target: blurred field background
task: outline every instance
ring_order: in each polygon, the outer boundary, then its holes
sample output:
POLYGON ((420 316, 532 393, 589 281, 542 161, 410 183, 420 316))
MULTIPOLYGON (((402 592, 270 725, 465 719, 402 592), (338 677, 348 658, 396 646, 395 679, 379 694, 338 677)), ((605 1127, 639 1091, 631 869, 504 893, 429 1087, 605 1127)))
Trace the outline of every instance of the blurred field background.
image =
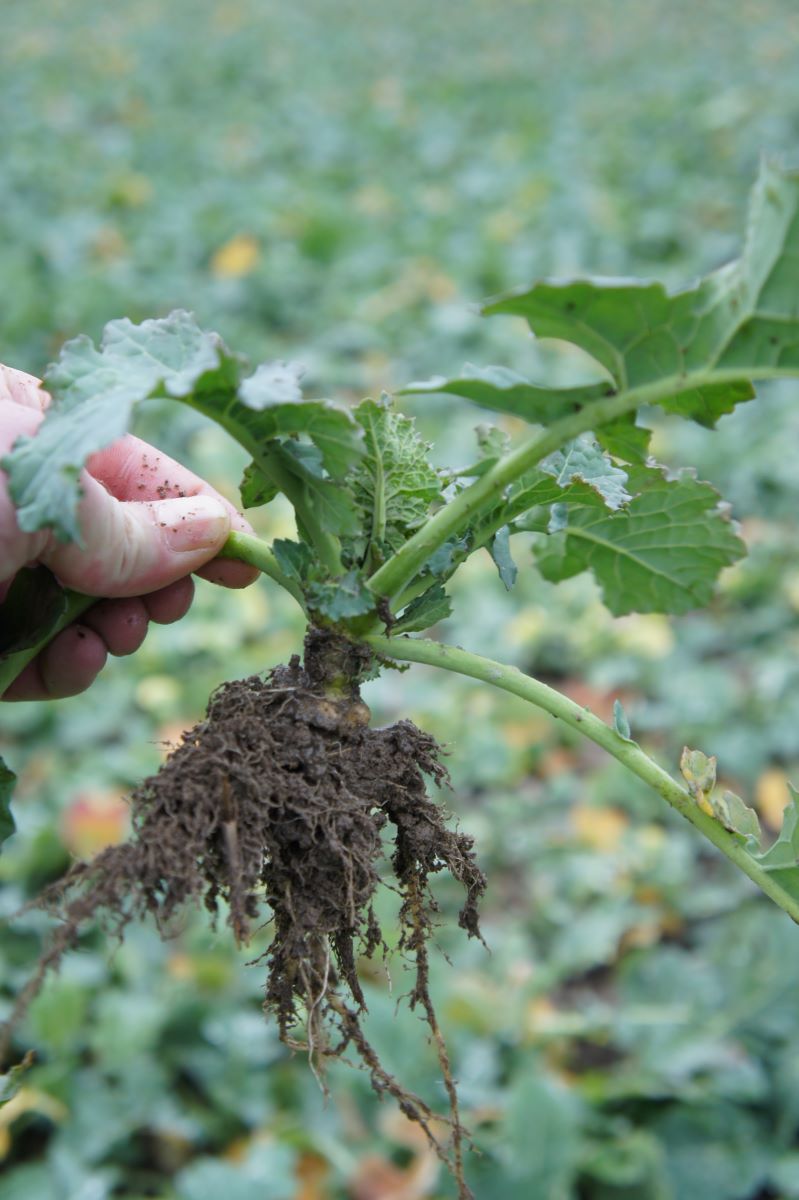
MULTIPOLYGON (((256 360, 277 356, 305 362, 309 394, 360 397, 472 361, 535 368, 536 349, 517 322, 479 320, 476 300, 544 273, 653 274, 676 286, 738 252, 747 192, 761 152, 794 154, 799 134, 799 12, 792 0, 658 0, 635 6, 612 0, 407 0, 394 7, 347 1, 200 0, 108 6, 96 0, 5 0, 0 17, 0 361, 39 373, 64 339, 124 314, 138 320, 184 306, 256 360)), ((446 802, 476 837, 491 880, 484 923, 492 955, 445 927, 434 989, 479 1150, 469 1170, 479 1200, 782 1200, 799 1197, 799 932, 634 780, 520 701, 417 668, 370 685, 367 697, 379 722, 407 714, 448 743, 455 790, 446 802)), ((260 1016, 261 971, 198 918, 163 944, 151 927, 131 929, 122 948, 91 936, 36 1001, 17 1043, 37 1052, 21 1093, 0 1111, 0 1195, 6 1200, 446 1200, 454 1192, 418 1136, 351 1071, 334 1069, 327 1105, 301 1056, 292 1059, 260 1016)), ((751 551, 748 560, 727 574, 712 608, 675 621, 655 616, 610 619, 584 577, 552 589, 526 564, 509 596, 489 560, 471 563, 457 589, 461 602, 440 635, 532 670, 605 715, 621 695, 636 735, 673 769, 684 741, 717 755, 725 783, 756 803, 767 831, 778 826, 789 776, 799 783, 799 386, 770 387, 711 433, 657 422, 655 451, 665 462, 692 463, 731 500, 751 551)), ((114 660, 86 696, 55 704, 3 706, 1 751, 22 776, 15 807, 19 831, 0 857, 0 915, 7 916, 69 863, 126 834, 123 795, 202 712, 208 692, 224 679, 265 669, 297 650, 300 631, 290 606, 265 582, 237 596, 200 584, 191 616, 172 629, 155 629, 133 660, 114 660)), ((405 989, 400 961, 369 975, 370 1032, 386 1060, 430 1100, 444 1100, 420 1022, 395 1002, 405 989)), ((234 495, 243 457, 198 418, 153 407, 140 431, 234 495)), ((0 926, 0 1018, 31 970, 48 923, 30 915, 0 926)), ((444 462, 470 456, 473 427, 487 415, 465 403, 426 400, 413 408, 444 462)), ((256 514, 264 534, 290 533, 285 509, 256 514)), ((440 900, 451 925, 458 897, 444 885, 440 900)))

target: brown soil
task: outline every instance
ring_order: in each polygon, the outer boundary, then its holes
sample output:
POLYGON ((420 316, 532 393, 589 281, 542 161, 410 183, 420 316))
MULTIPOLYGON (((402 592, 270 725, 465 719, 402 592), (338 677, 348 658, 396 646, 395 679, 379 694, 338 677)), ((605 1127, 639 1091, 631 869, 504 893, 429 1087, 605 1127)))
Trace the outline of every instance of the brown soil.
POLYGON ((163 933, 181 909, 201 903, 214 914, 224 900, 226 919, 241 944, 271 916, 274 937, 263 956, 267 970, 265 1009, 274 1015, 284 1042, 307 1049, 312 1067, 322 1076, 326 1058, 355 1050, 379 1094, 389 1093, 407 1116, 418 1122, 456 1177, 462 1199, 471 1195, 463 1177, 462 1152, 464 1136, 453 1078, 428 988, 428 945, 436 909, 428 876, 447 869, 467 893, 458 923, 472 936, 479 936, 477 904, 486 884, 468 836, 447 828, 445 811, 426 795, 425 775, 440 785, 448 780, 435 740, 406 720, 384 729, 368 728, 369 711, 359 698, 357 682, 369 652, 314 629, 307 638, 304 668, 297 656, 266 679, 257 676, 223 685, 211 698, 205 720, 189 731, 158 773, 146 780, 132 795, 133 839, 75 867, 36 903, 56 910, 63 920, 34 977, 19 999, 10 1029, 87 922, 100 916, 120 934, 129 921, 152 913, 163 933), (392 867, 400 897, 401 951, 415 969, 409 1003, 423 1012, 436 1050, 450 1100, 448 1147, 434 1133, 435 1113, 384 1069, 362 1030, 361 1015, 367 1006, 357 973, 357 957, 385 949, 383 935, 372 906, 383 858, 383 829, 392 825, 392 867))

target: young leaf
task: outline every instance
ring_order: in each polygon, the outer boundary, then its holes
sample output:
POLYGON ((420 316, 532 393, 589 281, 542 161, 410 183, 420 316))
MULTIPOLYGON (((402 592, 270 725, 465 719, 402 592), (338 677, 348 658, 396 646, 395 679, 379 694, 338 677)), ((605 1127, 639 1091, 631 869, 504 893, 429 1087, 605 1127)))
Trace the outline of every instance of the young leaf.
POLYGON ((547 538, 537 551, 537 563, 544 577, 554 582, 571 577, 590 567, 602 588, 604 600, 615 616, 634 611, 680 613, 707 603, 720 570, 744 555, 745 547, 718 506, 719 496, 711 486, 686 476, 670 481, 651 468, 636 468, 630 475, 631 490, 638 493, 626 508, 616 512, 570 503, 563 530, 547 538))
POLYGON ((742 257, 688 289, 670 295, 661 284, 600 279, 541 283, 486 304, 484 314, 506 313, 525 317, 537 337, 562 339, 581 347, 606 371, 618 391, 666 383, 652 399, 666 408, 710 426, 737 403, 754 395, 748 380, 796 374, 799 363, 799 316, 796 305, 795 263, 799 250, 799 171, 788 171, 773 163, 764 162, 751 199, 747 236, 742 257))
POLYGON ((48 370, 44 383, 54 399, 35 438, 21 438, 3 461, 21 527, 28 531, 50 526, 62 540, 80 540, 76 514, 80 493, 79 474, 88 457, 121 436, 128 428, 135 404, 149 398, 176 398, 217 421, 251 453, 267 478, 265 455, 274 440, 307 435, 318 448, 323 464, 331 475, 343 477, 361 454, 362 432, 347 409, 327 401, 302 401, 298 396, 296 369, 279 364, 260 368, 250 378, 242 380, 242 361, 228 350, 217 334, 201 332, 190 314, 178 311, 165 318, 136 325, 124 318, 107 324, 99 350, 84 336, 65 344, 58 362, 48 370))
POLYGON ((759 843, 761 832, 759 820, 756 812, 744 802, 742 798, 729 790, 725 790, 721 797, 714 794, 710 798, 710 803, 713 814, 728 831, 738 834, 746 839, 753 839, 755 843, 759 843))
POLYGON ((335 580, 309 583, 306 594, 311 607, 332 621, 338 621, 372 612, 375 608, 375 597, 368 589, 360 576, 354 569, 335 580))
POLYGON ((6 765, 0 756, 0 845, 14 833, 16 828, 13 816, 10 809, 10 803, 16 780, 16 776, 6 765))
POLYGON ((256 463, 252 461, 244 470, 239 487, 242 506, 244 510, 265 505, 275 498, 279 491, 277 485, 265 476, 256 463))
POLYGON ((392 626, 391 633, 407 633, 423 631, 440 621, 445 619, 451 614, 452 604, 441 584, 434 584, 425 592, 413 600, 404 610, 392 626))
POLYGON ((615 731, 620 737, 626 741, 632 741, 630 723, 622 704, 620 700, 616 699, 613 706, 613 726, 615 731))
POLYGON ((470 535, 466 535, 445 542, 437 548, 427 561, 423 570, 435 576, 445 576, 449 574, 456 564, 468 553, 471 541, 470 535))
POLYGON ((506 524, 496 533, 489 543, 489 551, 493 560, 497 567, 500 578, 506 589, 510 591, 514 585, 518 574, 518 570, 511 554, 509 536, 509 528, 506 524))
POLYGON ((475 428, 478 444, 478 458, 474 463, 465 468, 453 470, 450 474, 451 478, 467 479, 481 476, 501 458, 507 453, 510 447, 510 437, 505 431, 496 426, 482 423, 475 428))
POLYGON ((441 478, 426 457, 430 447, 417 433, 412 419, 396 411, 385 401, 380 403, 367 399, 355 408, 354 415, 364 432, 364 454, 348 476, 348 485, 358 505, 371 525, 371 539, 378 548, 396 549, 407 539, 408 535, 424 521, 432 504, 441 497, 441 478))
POLYGON ((715 756, 708 756, 698 750, 693 750, 686 746, 683 749, 680 761, 680 771, 688 785, 688 789, 694 797, 699 807, 709 815, 714 815, 709 799, 716 783, 717 767, 717 760, 715 756))

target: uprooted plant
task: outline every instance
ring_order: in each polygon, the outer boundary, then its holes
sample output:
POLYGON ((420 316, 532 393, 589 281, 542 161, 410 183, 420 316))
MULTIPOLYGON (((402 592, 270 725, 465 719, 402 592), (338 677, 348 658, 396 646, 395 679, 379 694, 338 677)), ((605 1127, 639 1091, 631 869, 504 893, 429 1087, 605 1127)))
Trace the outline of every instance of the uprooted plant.
MULTIPOLYGON (((452 611, 445 585, 471 553, 488 550, 507 589, 517 576, 510 539, 526 534, 539 571, 554 583, 591 568, 611 612, 682 612, 708 602, 718 573, 745 552, 716 491, 687 472, 670 475, 649 457, 649 430, 638 417, 650 405, 709 427, 754 394, 752 380, 799 376, 799 315, 795 264, 799 255, 799 174, 766 163, 754 193, 741 259, 674 295, 656 283, 593 281, 540 283, 485 305, 484 312, 525 316, 536 336, 572 342, 594 359, 596 382, 569 389, 534 383, 503 367, 475 368, 409 386, 401 395, 453 394, 538 427, 517 445, 497 426, 479 426, 474 461, 460 471, 436 469, 411 420, 386 397, 354 406, 302 398, 297 368, 282 363, 261 365, 254 373, 184 312, 140 324, 112 321, 98 350, 86 337, 69 342, 44 381, 54 400, 36 437, 20 440, 4 462, 21 527, 78 540, 79 472, 89 455, 125 433, 136 403, 154 397, 179 400, 221 424, 253 456, 240 487, 244 507, 266 504, 281 491, 293 505, 298 537, 266 543, 233 533, 224 552, 254 565, 295 598, 308 620, 304 654, 269 675, 226 684, 212 696, 205 718, 132 797, 133 839, 73 868, 36 902, 62 917, 37 973, 17 1000, 18 1015, 88 922, 101 917, 120 933, 131 920, 152 914, 163 929, 185 905, 220 906, 239 943, 270 917, 265 1001, 286 1043, 304 1046, 320 1075, 327 1057, 355 1051, 379 1093, 389 1093, 422 1127, 468 1197, 456 1086, 428 987, 428 947, 436 910, 429 877, 446 869, 466 890, 459 924, 479 937, 477 905, 485 885, 469 837, 450 828, 424 784, 447 780, 434 740, 407 721, 373 729, 358 687, 386 666, 417 661, 464 674, 522 696, 598 743, 654 788, 792 917, 799 922, 799 794, 792 795, 778 841, 764 852, 755 813, 736 795, 715 791, 715 760, 686 749, 679 783, 640 749, 618 704, 613 727, 532 677, 458 647, 417 637, 452 611), (400 902, 400 948, 415 972, 409 1000, 427 1020, 449 1100, 448 1136, 442 1136, 430 1107, 386 1071, 365 1035, 358 958, 382 952, 386 942, 373 908, 387 831, 393 844, 391 864, 400 902)), ((19 574, 5 601, 0 693, 47 641, 91 603, 36 568, 19 574)), ((13 776, 0 766, 0 838, 13 830, 8 804, 13 776)))

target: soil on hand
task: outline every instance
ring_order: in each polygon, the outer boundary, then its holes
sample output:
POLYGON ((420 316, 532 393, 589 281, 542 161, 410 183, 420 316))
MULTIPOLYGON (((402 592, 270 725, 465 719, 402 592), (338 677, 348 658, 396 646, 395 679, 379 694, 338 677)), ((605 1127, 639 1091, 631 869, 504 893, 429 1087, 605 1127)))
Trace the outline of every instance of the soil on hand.
POLYGON ((173 916, 188 905, 202 904, 214 914, 224 900, 226 918, 240 943, 271 917, 274 935, 264 956, 267 974, 264 1007, 275 1016, 283 1041, 308 1050, 313 1068, 323 1074, 325 1059, 355 1049, 377 1092, 391 1094, 405 1114, 422 1125, 435 1148, 457 1177, 460 1196, 469 1197, 462 1166, 463 1129, 447 1054, 428 988, 428 943, 436 910, 428 876, 447 869, 466 889, 459 922, 470 936, 479 936, 477 904, 486 884, 468 836, 447 828, 445 811, 427 796, 425 775, 440 784, 448 780, 434 739, 406 720, 380 730, 368 727, 369 711, 359 698, 357 683, 367 651, 313 629, 306 640, 305 665, 296 657, 265 679, 257 676, 223 685, 211 698, 205 719, 188 732, 157 774, 147 779, 132 795, 133 839, 103 852, 89 864, 78 864, 38 902, 58 911, 63 920, 16 1008, 19 1015, 87 922, 100 915, 119 932, 132 920, 151 913, 165 933, 173 916), (393 839, 392 869, 400 896, 401 951, 415 970, 409 1003, 422 1011, 429 1027, 449 1097, 449 1146, 434 1133, 435 1114, 422 1099, 408 1092, 383 1067, 363 1031, 360 1017, 367 1006, 357 973, 357 957, 384 950, 383 934, 371 903, 381 878, 386 826, 393 839))

